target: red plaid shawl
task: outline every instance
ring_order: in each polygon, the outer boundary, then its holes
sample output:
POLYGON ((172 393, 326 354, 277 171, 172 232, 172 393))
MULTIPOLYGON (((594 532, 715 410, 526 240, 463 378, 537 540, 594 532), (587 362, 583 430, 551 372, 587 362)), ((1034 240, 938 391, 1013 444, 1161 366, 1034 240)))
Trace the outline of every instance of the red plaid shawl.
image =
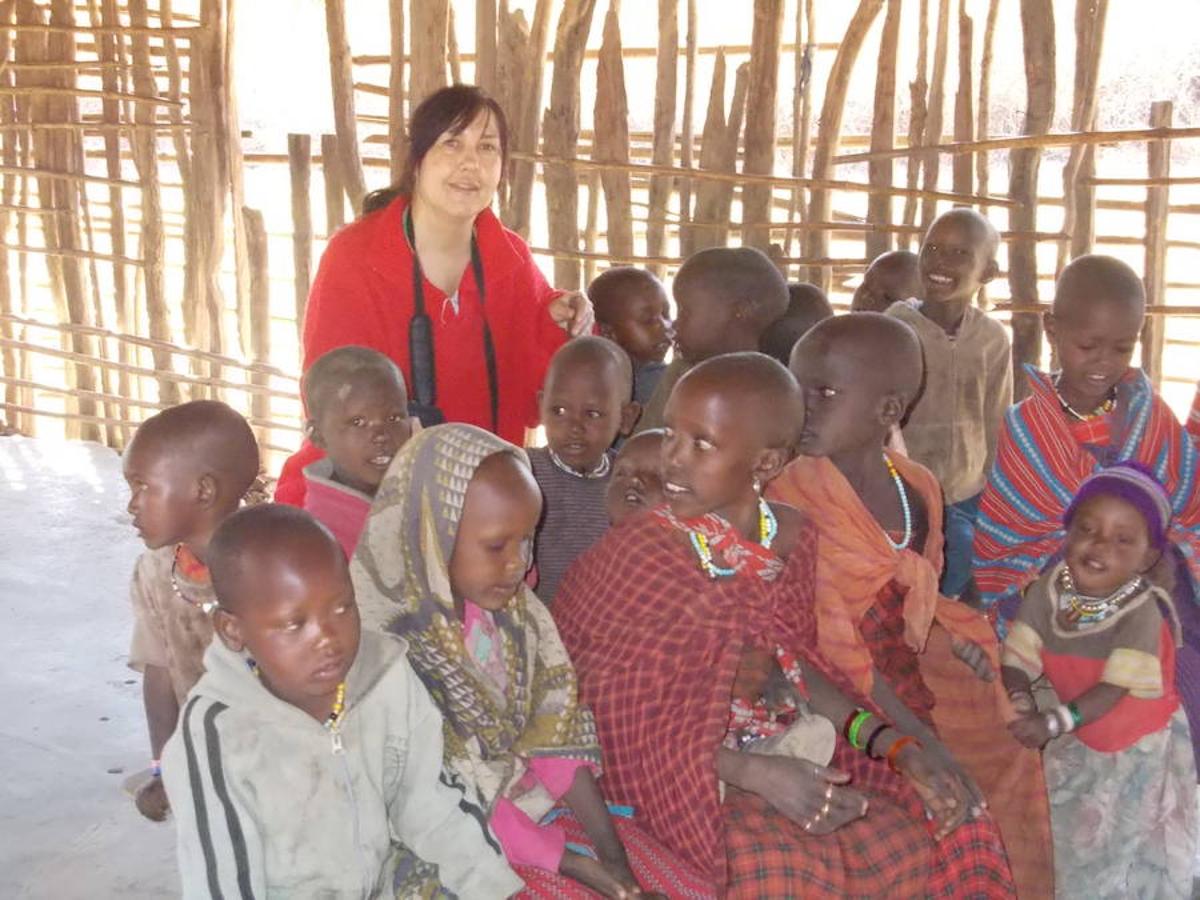
POLYGON ((851 772, 855 786, 873 795, 871 815, 827 838, 811 838, 778 814, 734 790, 722 813, 714 755, 728 723, 732 685, 742 651, 751 646, 783 645, 854 697, 850 684, 818 654, 812 609, 816 532, 808 526, 781 575, 773 584, 749 576, 713 581, 704 575, 680 533, 663 528, 652 515, 639 515, 613 529, 569 569, 554 603, 554 616, 577 671, 581 698, 593 709, 604 754, 603 788, 612 801, 633 805, 651 834, 719 882, 755 894, 743 881, 757 868, 750 860, 779 862, 760 871, 759 895, 781 895, 767 886, 814 889, 835 886, 837 895, 888 895, 900 881, 917 888, 900 896, 920 895, 940 883, 964 885, 979 875, 991 888, 972 896, 1009 896, 1012 889, 1000 842, 989 820, 968 824, 932 850, 919 802, 901 780, 840 741, 832 765, 851 772), (851 845, 871 852, 847 855, 851 845), (747 830, 747 815, 762 826, 747 830))

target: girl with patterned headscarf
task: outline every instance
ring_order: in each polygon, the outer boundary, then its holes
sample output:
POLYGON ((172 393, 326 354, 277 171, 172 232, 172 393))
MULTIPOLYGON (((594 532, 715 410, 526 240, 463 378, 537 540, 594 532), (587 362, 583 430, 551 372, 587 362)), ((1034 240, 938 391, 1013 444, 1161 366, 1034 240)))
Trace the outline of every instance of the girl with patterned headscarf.
MULTIPOLYGON (((451 424, 432 427, 413 437, 396 457, 381 484, 351 567, 364 625, 382 627, 408 640, 410 661, 444 715, 446 768, 470 788, 512 865, 525 880, 530 896, 595 896, 584 885, 609 897, 644 896, 642 888, 681 896, 712 896, 702 878, 686 869, 625 818, 611 818, 599 793, 600 751, 590 710, 578 703, 575 673, 548 612, 525 583, 533 536, 541 511, 541 498, 524 452, 476 426, 451 424)), ((415 858, 402 874, 397 891, 427 892, 428 868, 415 858)))

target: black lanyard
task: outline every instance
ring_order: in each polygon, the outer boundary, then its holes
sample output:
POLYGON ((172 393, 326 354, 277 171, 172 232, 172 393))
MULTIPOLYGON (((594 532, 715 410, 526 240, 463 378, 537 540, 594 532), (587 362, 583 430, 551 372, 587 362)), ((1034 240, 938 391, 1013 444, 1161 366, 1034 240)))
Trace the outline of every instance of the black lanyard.
MULTIPOLYGON (((412 254, 414 313, 410 323, 409 346, 413 393, 418 403, 426 407, 436 407, 437 396, 432 323, 426 311, 423 287, 423 274, 417 254, 410 206, 404 213, 404 229, 412 254)), ((471 264, 478 292, 481 315, 483 322, 483 347, 488 379, 492 428, 493 433, 498 432, 498 382, 495 352, 491 331, 486 316, 484 270, 477 242, 473 231, 470 244, 471 264)))

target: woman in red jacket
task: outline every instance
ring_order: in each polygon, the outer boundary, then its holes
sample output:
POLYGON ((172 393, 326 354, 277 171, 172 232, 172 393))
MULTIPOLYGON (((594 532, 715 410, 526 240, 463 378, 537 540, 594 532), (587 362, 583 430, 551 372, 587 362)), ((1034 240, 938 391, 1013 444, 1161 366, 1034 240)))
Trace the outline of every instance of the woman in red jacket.
MULTIPOLYGON (((522 238, 504 227, 490 208, 507 159, 508 131, 500 105, 477 87, 459 84, 433 93, 420 104, 410 121, 410 150, 398 185, 366 197, 363 217, 337 233, 329 242, 312 286, 303 329, 304 371, 327 350, 352 344, 373 348, 392 358, 404 373, 411 401, 426 422, 440 418, 480 425, 521 446, 525 427, 537 425, 536 397, 551 355, 568 337, 590 331, 594 315, 584 294, 557 292, 546 283, 522 238)), ((274 499, 302 506, 305 493, 303 468, 323 455, 308 441, 283 467, 274 499)))

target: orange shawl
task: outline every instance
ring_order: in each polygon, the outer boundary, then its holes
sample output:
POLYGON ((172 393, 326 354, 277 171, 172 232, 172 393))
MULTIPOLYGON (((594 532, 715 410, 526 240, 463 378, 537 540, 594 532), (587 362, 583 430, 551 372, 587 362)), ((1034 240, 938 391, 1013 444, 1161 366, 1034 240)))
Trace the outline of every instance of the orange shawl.
POLYGON ((792 462, 768 489, 769 496, 803 510, 817 526, 820 536, 816 578, 816 612, 820 650, 868 697, 873 683, 871 655, 859 631, 859 624, 886 584, 895 581, 904 591, 905 640, 917 654, 925 649, 934 620, 953 636, 981 644, 999 672, 998 644, 992 629, 981 615, 958 602, 938 596, 943 547, 941 490, 931 471, 899 454, 888 453, 899 474, 924 502, 929 525, 923 553, 894 550, 877 522, 835 465, 827 458, 801 457, 792 462))

